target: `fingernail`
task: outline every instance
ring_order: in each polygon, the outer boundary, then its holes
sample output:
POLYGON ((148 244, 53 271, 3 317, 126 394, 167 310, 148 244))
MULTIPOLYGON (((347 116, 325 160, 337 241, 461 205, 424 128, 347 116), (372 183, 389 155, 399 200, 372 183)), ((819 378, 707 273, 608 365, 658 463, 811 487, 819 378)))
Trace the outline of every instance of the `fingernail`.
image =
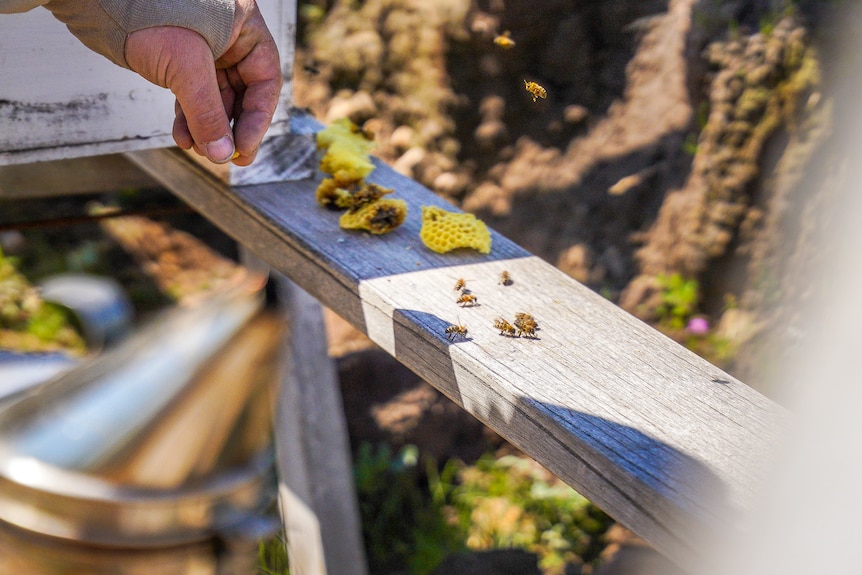
POLYGON ((220 139, 206 144, 206 152, 209 159, 216 163, 224 163, 230 161, 234 153, 234 145, 232 140, 229 136, 225 136, 220 139))

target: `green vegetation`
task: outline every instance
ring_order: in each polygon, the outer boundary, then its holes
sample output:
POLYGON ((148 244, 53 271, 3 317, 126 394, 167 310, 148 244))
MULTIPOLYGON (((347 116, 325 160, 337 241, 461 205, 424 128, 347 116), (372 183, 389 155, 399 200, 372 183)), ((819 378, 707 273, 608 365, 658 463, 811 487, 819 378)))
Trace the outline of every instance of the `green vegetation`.
POLYGON ((462 536, 457 525, 447 521, 444 511, 445 499, 430 496, 420 471, 417 448, 409 446, 394 455, 386 445, 374 449, 368 444, 362 444, 355 462, 355 479, 362 520, 364 541, 371 573, 394 573, 401 572, 419 575, 429 574, 449 551, 463 549, 462 536))
POLYGON ((451 461, 444 468, 439 480, 431 482, 437 497, 445 500, 448 509, 456 514, 458 524, 467 534, 467 546, 472 549, 483 549, 517 547, 538 554, 539 566, 547 573, 563 573, 566 564, 593 563, 597 561, 603 535, 611 523, 610 518, 571 488, 555 479, 529 459, 512 455, 499 458, 487 455, 470 467, 451 461))
MULTIPOLYGON (((521 548, 536 554, 541 568, 548 574, 563 574, 567 565, 596 564, 602 545, 603 535, 612 522, 610 518, 572 489, 554 478, 529 459, 511 455, 498 458, 488 454, 472 466, 452 459, 440 467, 432 460, 420 461, 417 448, 409 446, 394 455, 386 445, 375 448, 365 443, 360 449, 355 462, 355 475, 370 573, 431 574, 447 555, 468 549, 521 548)), ((259 572, 264 575, 281 575, 289 573, 281 539, 277 538, 260 545, 259 572)))
POLYGON ((690 318, 695 314, 699 298, 699 284, 697 280, 683 278, 678 272, 669 275, 661 274, 657 277, 661 290, 661 303, 656 310, 660 322, 663 326, 675 330, 683 329, 690 318))
POLYGON ((12 258, 7 258, 0 250, 0 348, 13 349, 28 352, 64 351, 75 354, 79 354, 85 351, 84 341, 73 326, 71 319, 63 309, 55 305, 44 302, 39 296, 37 290, 27 282, 26 278, 18 272, 12 258))

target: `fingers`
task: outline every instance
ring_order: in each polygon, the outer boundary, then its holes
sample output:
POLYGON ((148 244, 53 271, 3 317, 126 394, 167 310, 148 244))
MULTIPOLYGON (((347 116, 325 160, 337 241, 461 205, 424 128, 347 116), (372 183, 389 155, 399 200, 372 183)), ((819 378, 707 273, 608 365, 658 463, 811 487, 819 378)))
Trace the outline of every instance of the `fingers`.
POLYGON ((174 123, 174 138, 178 145, 187 148, 190 144, 198 152, 217 164, 230 161, 234 153, 233 135, 209 46, 199 34, 187 29, 175 27, 155 27, 139 30, 129 35, 126 44, 126 60, 130 67, 148 80, 171 90, 177 98, 177 117, 174 123))
POLYGON ((252 163, 277 107, 282 85, 281 71, 277 47, 256 5, 250 0, 239 0, 239 9, 231 45, 222 57, 215 61, 205 39, 195 32, 184 28, 166 26, 147 28, 133 32, 127 38, 125 50, 126 61, 131 68, 150 81, 170 89, 176 96, 173 136, 178 146, 192 149, 216 163, 225 163, 232 160, 242 166, 252 163), (233 157, 236 149, 240 157, 233 157))
POLYGON ((175 101, 175 119, 173 125, 173 137, 178 146, 187 150, 192 148, 194 144, 194 141, 189 130, 185 115, 178 101, 175 101))
POLYGON ((258 147, 270 125, 278 103, 282 82, 279 57, 277 47, 257 7, 253 6, 242 24, 242 29, 234 44, 216 64, 226 67, 227 78, 237 96, 235 108, 234 135, 237 151, 242 155, 234 161, 238 165, 248 165, 254 160, 258 147))

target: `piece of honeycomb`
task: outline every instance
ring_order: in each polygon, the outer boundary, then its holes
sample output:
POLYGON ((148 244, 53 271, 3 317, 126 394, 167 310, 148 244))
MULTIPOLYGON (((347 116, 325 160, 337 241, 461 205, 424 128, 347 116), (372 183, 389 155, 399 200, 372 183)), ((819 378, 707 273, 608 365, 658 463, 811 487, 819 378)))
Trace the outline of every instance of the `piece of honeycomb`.
POLYGON ((339 210, 349 208, 353 203, 353 195, 350 189, 356 183, 352 181, 345 182, 334 177, 332 178, 325 178, 319 185, 316 191, 316 199, 319 204, 330 209, 339 210))
POLYGON ((339 221, 339 225, 346 229, 360 229, 367 230, 373 234, 384 234, 392 231, 404 222, 407 212, 407 205, 405 200, 383 198, 362 206, 359 210, 344 212, 339 221))
POLYGON ((420 232, 420 236, 424 244, 430 249, 439 253, 444 253, 459 248, 471 248, 485 254, 490 253, 492 240, 490 233, 485 223, 468 213, 459 213, 449 212, 435 206, 422 206, 422 226, 420 232))
POLYGON ((357 189, 352 191, 347 206, 350 211, 354 212, 360 209, 364 206, 375 202, 381 199, 384 195, 392 193, 393 189, 383 187, 373 183, 367 182, 357 189))
POLYGON ((370 159, 369 154, 374 146, 374 142, 368 139, 362 131, 347 118, 343 118, 333 122, 330 126, 317 133, 316 139, 318 148, 326 151, 320 161, 320 170, 331 175, 343 181, 350 180, 357 181, 362 179, 374 170, 374 166, 370 159))

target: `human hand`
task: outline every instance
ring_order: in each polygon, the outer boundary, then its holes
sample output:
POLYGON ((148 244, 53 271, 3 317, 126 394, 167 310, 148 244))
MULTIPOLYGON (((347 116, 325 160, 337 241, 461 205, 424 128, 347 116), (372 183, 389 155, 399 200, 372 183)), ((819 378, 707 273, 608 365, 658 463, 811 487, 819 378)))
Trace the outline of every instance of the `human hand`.
POLYGON ((151 82, 171 90, 176 97, 173 137, 178 146, 195 151, 216 163, 225 163, 232 160, 236 165, 245 166, 252 163, 278 104, 282 81, 278 50, 254 0, 237 0, 234 24, 227 50, 216 61, 206 40, 196 32, 186 28, 170 26, 145 28, 131 33, 126 40, 125 57, 130 68, 151 82), (234 151, 240 154, 233 159, 234 151))

